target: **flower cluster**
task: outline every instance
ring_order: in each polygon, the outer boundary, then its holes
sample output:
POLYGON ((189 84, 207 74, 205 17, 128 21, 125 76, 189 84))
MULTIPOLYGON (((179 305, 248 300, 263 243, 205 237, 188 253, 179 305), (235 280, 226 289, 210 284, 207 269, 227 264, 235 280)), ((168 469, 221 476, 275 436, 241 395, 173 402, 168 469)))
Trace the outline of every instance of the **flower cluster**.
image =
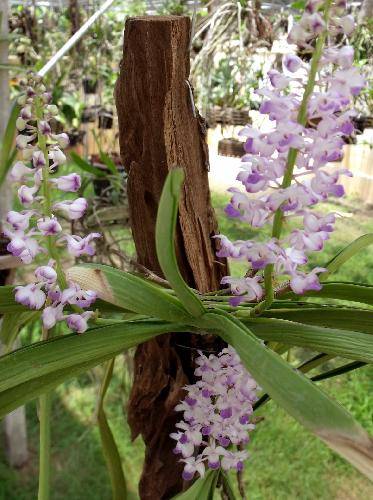
POLYGON ((342 175, 351 175, 347 169, 330 169, 327 163, 342 160, 344 137, 354 133, 353 116, 353 99, 363 89, 365 82, 357 68, 353 66, 353 48, 347 45, 331 46, 323 49, 316 44, 316 49, 311 48, 316 38, 331 33, 343 33, 348 36, 353 28, 353 21, 350 16, 343 16, 344 1, 330 5, 330 1, 310 0, 302 17, 289 34, 290 41, 305 49, 313 49, 315 53, 311 63, 305 63, 298 55, 288 54, 283 59, 283 73, 272 69, 268 74, 269 86, 256 92, 264 98, 259 112, 267 115, 271 124, 270 130, 262 132, 250 126, 245 127, 240 134, 246 138, 245 147, 246 153, 242 159, 242 169, 237 178, 242 184, 246 192, 231 187, 232 198, 226 209, 228 216, 237 218, 257 228, 269 223, 273 224, 272 238, 268 242, 244 241, 231 242, 224 234, 217 236, 220 240, 219 256, 245 260, 250 264, 251 277, 236 279, 228 276, 223 279, 223 283, 229 284, 234 295, 233 306, 245 301, 259 300, 263 295, 260 275, 254 276, 269 265, 281 282, 285 276, 289 281, 291 289, 298 294, 322 288, 317 275, 325 270, 319 266, 307 273, 300 267, 307 263, 309 253, 322 250, 334 227, 335 213, 324 215, 312 209, 315 205, 326 200, 331 196, 340 197, 345 193, 340 180, 342 175), (291 231, 286 237, 280 237, 283 221, 290 218, 300 218, 300 227, 291 231))
POLYGON ((211 355, 207 357, 201 353, 196 361, 195 375, 201 379, 194 384, 185 387, 187 394, 185 398, 175 409, 183 412, 183 420, 177 424, 178 432, 170 435, 176 442, 175 453, 182 456, 182 460, 185 464, 183 474, 184 480, 191 480, 197 471, 200 476, 204 475, 206 466, 211 469, 222 468, 226 470, 234 469, 238 471, 242 470, 244 460, 248 458, 248 452, 244 450, 234 450, 235 447, 247 444, 249 440, 249 432, 255 428, 254 424, 250 423, 250 417, 253 411, 252 405, 257 399, 257 393, 260 389, 242 364, 238 355, 232 347, 228 347, 218 355, 211 355))
POLYGON ((16 124, 19 133, 16 139, 16 144, 21 160, 16 162, 9 175, 13 181, 21 184, 18 190, 18 199, 25 209, 19 212, 11 210, 7 215, 4 235, 10 239, 7 250, 26 264, 30 264, 40 254, 46 254, 49 261, 47 265, 42 265, 35 270, 35 283, 16 287, 15 299, 20 303, 32 309, 44 309, 42 314, 43 324, 46 329, 50 329, 63 318, 71 329, 80 333, 87 329, 87 321, 94 313, 90 311, 82 312, 83 308, 89 308, 96 299, 96 292, 83 290, 76 284, 71 282, 67 284, 59 263, 58 245, 66 244, 69 253, 74 257, 93 254, 92 240, 101 236, 97 233, 92 233, 84 238, 64 233, 60 222, 55 214, 59 213, 68 220, 76 220, 83 216, 87 208, 87 202, 84 198, 62 201, 53 204, 51 194, 54 189, 65 192, 77 192, 81 184, 80 175, 73 173, 58 177, 52 176, 60 166, 66 162, 66 157, 62 150, 68 146, 69 140, 66 133, 53 134, 51 123, 58 113, 57 107, 51 104, 51 96, 37 76, 29 76, 25 93, 18 99, 22 108, 16 124), (64 307, 72 309, 73 313, 64 315, 64 307))

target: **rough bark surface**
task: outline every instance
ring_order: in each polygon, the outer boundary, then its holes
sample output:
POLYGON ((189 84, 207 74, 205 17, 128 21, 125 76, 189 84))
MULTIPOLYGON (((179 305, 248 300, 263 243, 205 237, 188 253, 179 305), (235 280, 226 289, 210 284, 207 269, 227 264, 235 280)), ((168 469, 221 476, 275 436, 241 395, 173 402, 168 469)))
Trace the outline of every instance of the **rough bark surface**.
MULTIPOLYGON (((189 69, 189 44, 190 22, 188 17, 148 17, 128 18, 125 28, 123 59, 116 90, 116 96, 119 121, 121 156, 128 174, 128 193, 131 223, 139 263, 161 276, 162 274, 156 255, 155 242, 155 224, 159 200, 167 172, 176 166, 184 167, 186 179, 180 204, 176 246, 181 271, 187 283, 203 292, 218 289, 221 278, 227 273, 226 262, 216 258, 215 240, 211 238, 218 231, 215 216, 211 206, 208 182, 208 152, 205 140, 205 125, 191 101, 191 91, 188 83, 189 69)), ((188 335, 170 334, 144 344, 138 348, 135 357, 135 374, 128 412, 128 418, 134 438, 141 433, 146 444, 146 457, 140 485, 140 497, 147 500, 168 499, 182 489, 181 467, 172 451, 174 444, 169 436, 179 418, 173 409, 183 395, 182 387, 192 379, 196 349, 201 347, 218 348, 217 340, 188 335)))

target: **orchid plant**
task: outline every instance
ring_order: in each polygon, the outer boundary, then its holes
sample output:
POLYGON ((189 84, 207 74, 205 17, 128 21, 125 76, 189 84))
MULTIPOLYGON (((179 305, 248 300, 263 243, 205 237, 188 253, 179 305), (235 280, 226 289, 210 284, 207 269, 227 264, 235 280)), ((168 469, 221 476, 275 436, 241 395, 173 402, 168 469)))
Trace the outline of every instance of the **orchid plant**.
POLYGON ((21 183, 17 193, 24 210, 7 214, 5 233, 10 240, 8 250, 27 265, 43 256, 45 261, 35 269, 35 280, 27 285, 0 288, 0 312, 4 315, 1 334, 10 346, 21 326, 38 317, 41 322, 41 341, 0 357, 0 417, 35 397, 40 397, 40 500, 50 498, 50 391, 70 377, 76 376, 99 364, 106 363, 98 407, 98 423, 115 499, 126 497, 127 491, 120 456, 104 412, 104 398, 112 374, 114 359, 120 352, 164 333, 181 332, 219 335, 227 344, 220 354, 198 354, 195 370, 196 381, 185 388, 186 396, 174 410, 184 414, 170 438, 175 441, 175 453, 184 464, 183 476, 188 486, 178 499, 211 499, 215 488, 222 487, 225 497, 235 498, 235 490, 227 470, 241 471, 248 456, 246 445, 255 426, 252 414, 271 398, 308 429, 368 477, 373 478, 372 440, 353 417, 304 374, 337 356, 353 361, 318 377, 319 381, 373 362, 373 313, 367 306, 373 304, 373 286, 326 281, 327 277, 358 251, 373 242, 373 235, 364 235, 340 252, 332 261, 307 273, 304 268, 310 252, 320 251, 333 230, 336 214, 321 214, 314 206, 332 196, 343 196, 340 175, 350 175, 344 170, 330 171, 327 163, 342 158, 343 136, 352 134, 353 99, 364 86, 364 79, 353 65, 353 52, 348 45, 332 45, 333 35, 350 35, 354 20, 344 14, 344 1, 309 0, 305 13, 289 34, 290 41, 313 55, 309 64, 296 55, 285 56, 283 73, 273 70, 268 73, 269 87, 257 92, 265 98, 260 110, 273 125, 267 132, 245 127, 246 151, 238 178, 246 192, 231 188, 232 198, 226 213, 255 227, 272 224, 271 240, 261 243, 252 240, 232 242, 222 235, 217 235, 221 243, 219 255, 247 261, 249 269, 244 278, 225 277, 221 283, 229 288, 203 295, 188 287, 178 269, 174 246, 179 196, 184 177, 182 169, 172 168, 166 180, 159 205, 156 229, 157 256, 168 285, 106 266, 89 263, 64 269, 60 248, 66 248, 72 258, 94 253, 93 241, 101 235, 94 233, 81 238, 64 231, 64 219, 73 220, 83 217, 88 203, 82 198, 54 201, 53 192, 77 192, 81 180, 76 173, 56 177, 56 171, 65 163, 66 134, 53 134, 49 121, 58 113, 38 76, 30 76, 20 102, 22 109, 17 122, 17 146, 23 159, 15 164, 11 172, 13 180, 21 183), (294 346, 303 347, 319 353, 297 367, 281 356, 294 346), (361 305, 350 306, 305 302, 307 296, 317 294, 321 298, 344 299, 361 305), (73 333, 52 337, 57 323, 64 321, 73 333), (300 218, 304 226, 283 233, 289 220, 300 218))

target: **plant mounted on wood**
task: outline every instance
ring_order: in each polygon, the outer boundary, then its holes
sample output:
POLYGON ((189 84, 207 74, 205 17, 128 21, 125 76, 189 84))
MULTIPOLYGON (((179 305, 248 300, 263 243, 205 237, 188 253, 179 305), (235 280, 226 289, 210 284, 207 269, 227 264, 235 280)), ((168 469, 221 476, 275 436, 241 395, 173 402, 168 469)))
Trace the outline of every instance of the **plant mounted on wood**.
MULTIPOLYGON (((257 227, 272 224, 272 236, 270 242, 244 241, 232 242, 220 234, 220 254, 247 261, 250 266, 245 278, 224 277, 222 283, 230 287, 220 292, 202 294, 189 287, 180 274, 174 246, 180 194, 185 177, 182 168, 175 168, 168 174, 159 204, 156 231, 157 256, 166 281, 149 279, 99 264, 76 265, 64 272, 55 244, 65 244, 73 256, 93 252, 92 242, 99 234, 78 238, 68 234, 61 236, 62 226, 53 213, 61 210, 70 219, 81 217, 87 207, 84 198, 53 203, 50 188, 75 192, 80 182, 76 174, 54 178, 53 169, 65 161, 61 148, 67 143, 65 134, 53 135, 47 121, 56 111, 40 81, 31 77, 19 119, 17 144, 27 163, 17 162, 11 173, 15 180, 28 180, 17 191, 26 210, 8 214, 9 251, 30 263, 38 253, 46 253, 46 263, 35 270, 35 282, 25 286, 0 288, 0 312, 6 316, 20 311, 24 320, 41 312, 42 341, 0 357, 0 416, 32 399, 40 396, 41 447, 39 499, 49 498, 50 392, 60 383, 102 363, 107 363, 99 400, 98 423, 115 498, 126 498, 127 490, 118 450, 105 415, 103 402, 112 373, 115 356, 129 348, 168 332, 218 336, 228 345, 220 352, 196 357, 195 383, 187 386, 185 399, 174 409, 184 414, 171 436, 184 467, 183 478, 190 482, 177 499, 211 499, 215 488, 222 488, 226 498, 236 498, 228 470, 241 470, 248 455, 246 445, 255 425, 251 415, 270 398, 369 478, 373 479, 373 441, 347 411, 332 399, 304 374, 336 355, 353 361, 338 369, 339 374, 373 362, 373 312, 364 306, 372 304, 373 292, 371 285, 328 281, 328 277, 357 252, 373 242, 371 233, 359 238, 323 266, 306 273, 303 267, 311 251, 320 251, 333 230, 334 214, 323 216, 312 208, 330 196, 342 196, 344 190, 338 180, 343 171, 331 173, 325 169, 326 163, 341 157, 342 136, 353 132, 351 99, 364 87, 364 80, 353 65, 353 52, 350 47, 325 46, 327 33, 350 33, 352 23, 339 2, 312 0, 290 34, 291 40, 313 51, 310 64, 305 64, 296 56, 286 56, 283 73, 269 72, 270 87, 260 91, 264 98, 261 110, 275 124, 272 130, 264 133, 247 127, 243 170, 239 177, 247 193, 233 191, 227 213, 257 227), (293 346, 307 347, 318 354, 296 368, 281 356, 293 346), (347 300, 360 304, 353 307, 301 302, 300 297, 314 296, 347 300), (73 333, 48 338, 57 321, 65 321, 73 333), (301 217, 304 226, 283 236, 288 218, 301 217), (271 192, 251 199, 250 194, 271 188, 271 192), (94 305, 95 311, 81 311, 94 305)), ((324 379, 337 373, 325 372, 324 379)))

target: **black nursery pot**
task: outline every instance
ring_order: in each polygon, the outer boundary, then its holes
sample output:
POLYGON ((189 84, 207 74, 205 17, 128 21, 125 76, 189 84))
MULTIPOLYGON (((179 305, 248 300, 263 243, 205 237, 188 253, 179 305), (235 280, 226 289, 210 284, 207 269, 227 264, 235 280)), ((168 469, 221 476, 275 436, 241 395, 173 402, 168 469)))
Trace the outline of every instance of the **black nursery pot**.
POLYGON ((86 133, 85 131, 77 130, 73 130, 69 132, 68 131, 69 142, 69 146, 72 147, 76 146, 78 144, 82 143, 85 135, 86 133))
POLYGON ((100 129, 112 129, 113 125, 113 114, 110 112, 104 111, 106 112, 101 112, 99 115, 99 121, 98 125, 100 129))
POLYGON ((81 118, 82 123, 91 123, 95 122, 96 118, 96 110, 93 108, 85 108, 82 113, 81 118))
POLYGON ((92 79, 88 78, 84 78, 82 82, 83 86, 84 93, 87 94, 95 94, 97 90, 98 83, 97 80, 92 79))

